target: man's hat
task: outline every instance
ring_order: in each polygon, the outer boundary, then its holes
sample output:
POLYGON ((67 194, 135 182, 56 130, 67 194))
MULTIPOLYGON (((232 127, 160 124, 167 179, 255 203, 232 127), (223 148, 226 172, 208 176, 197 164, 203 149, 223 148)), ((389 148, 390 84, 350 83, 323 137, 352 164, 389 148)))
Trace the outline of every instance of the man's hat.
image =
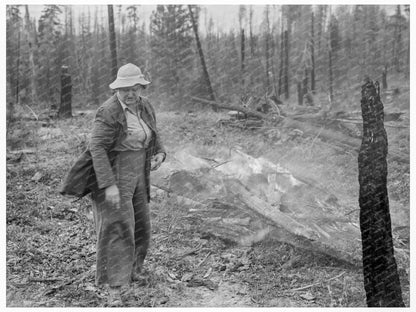
POLYGON ((141 71, 140 68, 133 64, 129 63, 128 64, 121 66, 118 71, 116 80, 109 85, 110 89, 115 89, 127 87, 131 87, 137 84, 143 85, 147 85, 151 83, 150 82, 144 79, 144 76, 141 71))

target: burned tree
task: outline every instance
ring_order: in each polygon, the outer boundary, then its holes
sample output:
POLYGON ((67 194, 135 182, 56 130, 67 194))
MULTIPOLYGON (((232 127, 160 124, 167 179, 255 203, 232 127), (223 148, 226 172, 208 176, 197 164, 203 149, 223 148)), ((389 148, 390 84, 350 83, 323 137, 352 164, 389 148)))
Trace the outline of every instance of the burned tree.
MULTIPOLYGON (((207 86, 210 98, 211 101, 215 101, 215 95, 212 87, 210 78, 208 72, 201 44, 198 33, 198 28, 196 19, 194 17, 191 5, 188 5, 189 12, 192 23, 192 27, 194 31, 197 48, 200 58, 202 68, 203 72, 203 76, 205 81, 206 86, 207 86)), ((213 110, 217 112, 217 108, 214 106, 212 106, 213 110)))
POLYGON ((240 36, 240 44, 241 64, 241 89, 244 90, 245 86, 245 74, 246 76, 245 69, 245 32, 243 20, 244 20, 246 13, 246 9, 244 5, 240 5, 239 8, 239 16, 240 36))
POLYGON ((315 93, 316 89, 315 70, 316 70, 315 63, 315 37, 314 24, 315 22, 314 13, 312 9, 311 14, 311 32, 310 37, 311 35, 310 43, 311 63, 311 91, 314 95, 315 93))
POLYGON ((108 5, 108 14, 109 30, 111 58, 111 71, 112 79, 115 79, 117 75, 118 66, 117 65, 117 56, 116 39, 114 21, 114 14, 113 7, 112 5, 108 5))
POLYGON ((58 114, 60 118, 67 118, 72 117, 72 85, 71 76, 68 71, 68 66, 63 65, 61 68, 61 98, 59 110, 58 114))
POLYGON ((400 307, 404 306, 394 253, 392 237, 391 220, 389 209, 389 201, 387 189, 387 163, 386 158, 388 150, 388 144, 386 132, 384 126, 384 118, 383 105, 380 98, 380 90, 378 82, 373 83, 368 77, 362 87, 362 95, 361 104, 363 123, 363 136, 358 158, 360 191, 359 189, 360 224, 362 243, 362 251, 364 283, 367 299, 367 306, 372 307, 400 307))

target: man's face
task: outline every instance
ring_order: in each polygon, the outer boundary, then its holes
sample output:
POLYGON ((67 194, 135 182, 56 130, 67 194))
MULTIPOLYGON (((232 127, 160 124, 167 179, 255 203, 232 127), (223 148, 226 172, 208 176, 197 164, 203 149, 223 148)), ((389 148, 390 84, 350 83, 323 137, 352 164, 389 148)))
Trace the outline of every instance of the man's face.
POLYGON ((121 88, 117 89, 119 95, 122 101, 127 105, 134 105, 138 100, 144 87, 138 84, 132 87, 121 88))

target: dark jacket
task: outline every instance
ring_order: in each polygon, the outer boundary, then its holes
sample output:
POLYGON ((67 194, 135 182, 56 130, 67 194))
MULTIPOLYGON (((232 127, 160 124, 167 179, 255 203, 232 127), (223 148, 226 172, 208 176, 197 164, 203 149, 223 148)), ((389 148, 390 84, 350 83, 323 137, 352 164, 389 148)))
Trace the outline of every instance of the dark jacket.
MULTIPOLYGON (((82 197, 88 194, 115 184, 116 182, 112 167, 116 158, 118 153, 113 150, 127 135, 127 121, 121 105, 116 95, 114 95, 97 109, 89 145, 86 151, 82 153, 70 169, 59 192, 63 195, 73 195, 78 197, 82 197)), ((152 131, 152 138, 146 150, 145 177, 148 200, 150 200, 150 169, 151 165, 150 161, 152 156, 158 153, 165 153, 158 133, 156 127, 156 120, 154 110, 149 101, 145 98, 141 98, 142 112, 141 116, 143 120, 149 127, 152 131)))

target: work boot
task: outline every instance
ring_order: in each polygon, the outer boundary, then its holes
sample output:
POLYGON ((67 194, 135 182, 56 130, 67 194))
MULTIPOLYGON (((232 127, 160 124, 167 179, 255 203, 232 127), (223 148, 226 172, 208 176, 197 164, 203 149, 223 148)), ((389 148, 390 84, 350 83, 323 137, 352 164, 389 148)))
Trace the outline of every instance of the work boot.
POLYGON ((131 281, 138 285, 139 286, 144 286, 149 284, 149 275, 144 272, 133 272, 131 276, 131 281))
POLYGON ((109 306, 114 307, 120 306, 122 305, 121 290, 121 286, 110 286, 108 292, 109 292, 108 303, 109 306))

